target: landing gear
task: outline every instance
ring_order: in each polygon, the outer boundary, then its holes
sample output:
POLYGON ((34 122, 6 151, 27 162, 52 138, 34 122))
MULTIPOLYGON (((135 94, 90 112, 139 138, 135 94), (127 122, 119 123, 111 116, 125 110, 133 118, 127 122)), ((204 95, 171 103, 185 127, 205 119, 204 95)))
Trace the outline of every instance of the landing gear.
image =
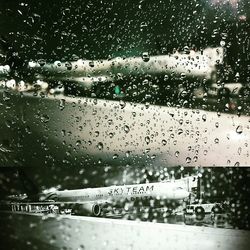
POLYGON ((196 207, 195 210, 196 219, 199 220, 203 220, 205 217, 205 211, 203 207, 199 206, 200 207, 196 207))

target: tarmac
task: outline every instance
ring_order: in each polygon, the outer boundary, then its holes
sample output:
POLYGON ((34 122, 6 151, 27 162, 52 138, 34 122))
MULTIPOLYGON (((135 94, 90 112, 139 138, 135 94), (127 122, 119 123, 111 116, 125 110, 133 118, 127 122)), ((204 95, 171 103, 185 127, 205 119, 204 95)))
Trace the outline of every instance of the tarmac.
POLYGON ((2 212, 0 214, 0 231, 2 246, 6 249, 63 249, 98 249, 121 250, 144 249, 193 250, 212 250, 216 249, 225 250, 245 250, 249 249, 250 241, 250 231, 241 230, 204 227, 158 223, 113 219, 66 215, 52 215, 2 212))

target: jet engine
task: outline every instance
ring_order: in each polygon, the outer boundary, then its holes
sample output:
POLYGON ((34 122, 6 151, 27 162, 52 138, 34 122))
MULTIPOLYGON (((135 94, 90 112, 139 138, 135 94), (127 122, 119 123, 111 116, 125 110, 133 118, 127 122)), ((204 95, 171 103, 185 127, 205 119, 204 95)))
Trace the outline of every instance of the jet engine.
POLYGON ((85 215, 85 216, 89 215, 97 217, 101 215, 102 210, 100 205, 94 202, 89 202, 85 203, 78 203, 73 205, 72 210, 72 214, 77 215, 85 215))

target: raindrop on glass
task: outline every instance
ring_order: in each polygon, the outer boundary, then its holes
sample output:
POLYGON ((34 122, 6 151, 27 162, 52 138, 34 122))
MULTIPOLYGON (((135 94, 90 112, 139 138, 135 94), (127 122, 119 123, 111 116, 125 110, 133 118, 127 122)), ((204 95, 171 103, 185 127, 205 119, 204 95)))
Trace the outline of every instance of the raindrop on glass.
POLYGON ((240 134, 243 132, 243 128, 240 124, 236 129, 236 131, 239 135, 240 134))
POLYGON ((114 154, 113 157, 113 159, 117 159, 118 158, 118 154, 114 154))
POLYGON ((72 64, 70 62, 66 62, 65 65, 65 67, 68 69, 66 70, 71 70, 72 68, 72 64))
POLYGON ((130 130, 130 129, 128 125, 126 125, 124 126, 124 130, 127 134, 130 130))
POLYGON ((121 100, 120 100, 119 104, 120 104, 121 109, 123 109, 126 105, 125 101, 121 100))
POLYGON ((61 99, 59 103, 59 107, 61 111, 62 110, 65 108, 65 99, 61 99))
POLYGON ((101 142, 100 141, 97 145, 97 146, 99 150, 103 150, 103 143, 101 142))
POLYGON ((41 115, 41 122, 46 123, 50 120, 49 116, 45 114, 43 115, 41 115))
POLYGON ((45 65, 46 63, 44 59, 40 59, 39 58, 38 63, 41 67, 45 65))
POLYGON ((164 146, 168 143, 167 142, 164 138, 162 141, 162 145, 164 146))
POLYGON ((148 136, 145 137, 145 141, 148 145, 150 142, 150 137, 148 136))
POLYGON ((142 54, 142 58, 144 62, 148 62, 150 60, 149 53, 147 52, 145 52, 142 54))

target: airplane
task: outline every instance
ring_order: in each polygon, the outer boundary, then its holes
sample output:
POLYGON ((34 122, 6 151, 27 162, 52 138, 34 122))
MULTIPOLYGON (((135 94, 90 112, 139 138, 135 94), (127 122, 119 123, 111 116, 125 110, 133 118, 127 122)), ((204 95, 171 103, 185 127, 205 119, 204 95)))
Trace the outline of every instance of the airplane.
POLYGON ((13 211, 35 211, 34 207, 38 206, 42 207, 57 206, 64 208, 72 208, 74 214, 81 215, 87 215, 100 216, 105 206, 115 206, 116 202, 125 203, 132 201, 139 200, 143 201, 148 200, 166 200, 179 201, 189 197, 190 193, 183 186, 183 184, 170 181, 171 182, 162 182, 142 184, 115 186, 70 190, 56 191, 44 191, 38 196, 38 200, 31 200, 27 195, 17 196, 9 196, 4 204, 10 204, 13 211))

